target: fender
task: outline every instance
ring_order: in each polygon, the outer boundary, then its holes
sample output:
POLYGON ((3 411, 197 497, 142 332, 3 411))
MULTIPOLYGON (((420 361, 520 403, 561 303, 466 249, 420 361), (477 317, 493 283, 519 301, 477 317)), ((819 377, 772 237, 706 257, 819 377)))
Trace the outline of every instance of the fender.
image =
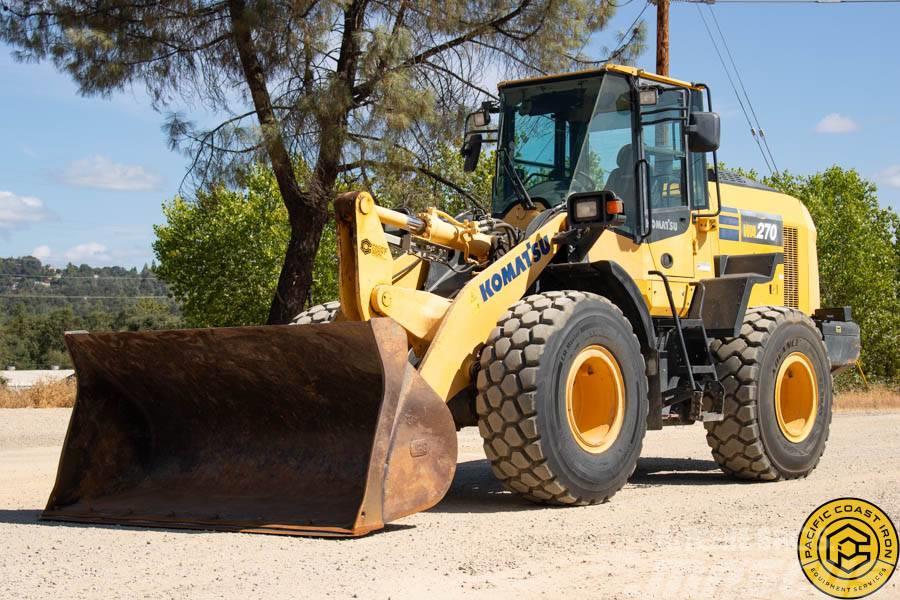
POLYGON ((586 291, 599 294, 609 299, 622 310, 631 323, 645 353, 656 348, 656 338, 655 331, 649 311, 637 285, 625 269, 614 261, 598 261, 589 263, 550 264, 540 278, 540 290, 561 290, 565 289, 586 291))

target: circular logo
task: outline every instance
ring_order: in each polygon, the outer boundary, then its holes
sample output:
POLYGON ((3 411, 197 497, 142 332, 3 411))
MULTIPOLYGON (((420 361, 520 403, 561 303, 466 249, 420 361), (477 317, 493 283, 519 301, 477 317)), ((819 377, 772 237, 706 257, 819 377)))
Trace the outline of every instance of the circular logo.
POLYGON ((898 538, 897 531, 890 519, 881 509, 869 502, 855 498, 839 498, 821 505, 810 514, 803 525, 798 542, 798 557, 807 579, 821 591, 836 598, 861 598, 875 592, 887 583, 894 571, 898 560, 898 538))

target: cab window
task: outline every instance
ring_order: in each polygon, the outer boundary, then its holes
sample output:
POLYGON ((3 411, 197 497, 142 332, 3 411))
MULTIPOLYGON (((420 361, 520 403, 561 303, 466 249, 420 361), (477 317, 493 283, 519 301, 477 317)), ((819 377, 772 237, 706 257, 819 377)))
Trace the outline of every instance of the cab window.
POLYGON ((686 181, 686 154, 684 144, 683 116, 685 113, 684 90, 662 90, 657 105, 642 106, 642 120, 646 125, 643 129, 643 151, 648 164, 648 193, 650 204, 653 210, 683 207, 688 205, 686 181))
MULTIPOLYGON (((508 154, 516 174, 533 201, 549 207, 555 206, 564 201, 573 177, 573 168, 577 159, 600 84, 600 77, 594 77, 578 82, 564 81, 538 86, 516 87, 503 90, 504 109, 501 126, 500 151, 508 154)), ((518 202, 513 183, 504 168, 501 156, 497 163, 493 201, 493 213, 504 214, 510 207, 518 202)))
MULTIPOLYGON (((709 209, 709 201, 707 183, 707 158, 705 153, 697 152, 689 152, 691 189, 691 205, 693 209, 709 209)), ((704 104, 702 91, 692 89, 691 93, 692 111, 699 112, 704 111, 704 104)))

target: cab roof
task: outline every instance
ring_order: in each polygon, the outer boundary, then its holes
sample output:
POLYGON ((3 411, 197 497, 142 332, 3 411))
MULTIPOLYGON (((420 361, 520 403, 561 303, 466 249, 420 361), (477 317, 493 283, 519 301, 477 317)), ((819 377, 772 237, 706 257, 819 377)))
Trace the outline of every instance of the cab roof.
POLYGON ((498 89, 530 85, 537 83, 564 81, 570 79, 579 79, 608 72, 615 72, 677 87, 695 89, 702 89, 696 84, 660 75, 630 66, 611 64, 607 64, 602 67, 565 73, 553 74, 514 80, 501 81, 498 85, 498 89))

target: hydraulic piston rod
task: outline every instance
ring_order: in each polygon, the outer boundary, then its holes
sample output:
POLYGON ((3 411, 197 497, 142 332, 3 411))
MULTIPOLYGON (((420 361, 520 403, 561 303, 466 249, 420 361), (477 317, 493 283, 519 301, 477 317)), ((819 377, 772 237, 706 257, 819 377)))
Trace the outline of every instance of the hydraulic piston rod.
POLYGON ((411 215, 376 205, 375 210, 381 223, 402 229, 423 240, 463 252, 480 262, 487 260, 492 246, 492 236, 479 232, 476 223, 470 221, 460 222, 433 208, 417 215, 411 215))

